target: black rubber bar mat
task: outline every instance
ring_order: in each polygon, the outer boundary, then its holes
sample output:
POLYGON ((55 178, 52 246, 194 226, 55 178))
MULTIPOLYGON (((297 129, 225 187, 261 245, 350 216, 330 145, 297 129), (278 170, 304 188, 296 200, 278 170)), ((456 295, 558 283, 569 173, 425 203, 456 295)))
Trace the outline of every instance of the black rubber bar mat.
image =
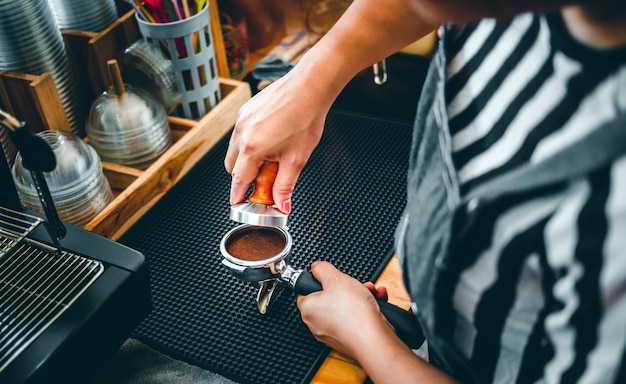
MULTIPOLYGON (((259 315, 255 301, 257 286, 237 279, 222 266, 219 244, 223 235, 238 224, 228 218, 230 177, 224 169, 223 161, 228 141, 226 137, 200 160, 195 167, 155 204, 119 241, 142 252, 146 257, 150 272, 154 310, 134 332, 133 337, 166 354, 242 383, 293 383, 308 382, 328 353, 328 348, 315 340, 301 320, 293 292, 284 284, 274 296, 266 314, 259 315)), ((406 173, 412 125, 404 122, 372 119, 335 111, 329 114, 323 138, 302 173, 293 196, 293 209, 288 221, 293 242, 290 264, 298 268, 308 268, 312 261, 320 259, 332 262, 341 270, 364 282, 378 276, 393 253, 393 236, 406 199, 406 173)))

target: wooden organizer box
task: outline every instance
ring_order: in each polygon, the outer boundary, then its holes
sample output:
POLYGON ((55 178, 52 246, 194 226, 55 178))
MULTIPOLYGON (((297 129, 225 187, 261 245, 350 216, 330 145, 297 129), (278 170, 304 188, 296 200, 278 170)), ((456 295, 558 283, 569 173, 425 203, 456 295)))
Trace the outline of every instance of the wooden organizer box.
MULTIPOLYGON (((228 133, 233 126, 240 108, 250 97, 250 88, 247 83, 221 78, 220 83, 222 100, 207 114, 197 122, 186 119, 174 117, 168 117, 174 137, 175 143, 149 167, 144 171, 116 164, 103 162, 103 170, 112 188, 117 191, 121 191, 112 202, 89 223, 85 227, 86 229, 112 239, 116 240, 133 224, 177 182, 221 139, 228 133)), ((228 204, 226 195, 224 204, 228 204)))
MULTIPOLYGON (((172 116, 168 118, 174 137, 174 144, 147 169, 141 170, 117 164, 102 162, 103 170, 114 192, 115 198, 110 204, 85 226, 86 229, 111 239, 116 240, 173 186, 220 140, 233 128, 239 109, 251 96, 250 84, 229 78, 227 61, 223 43, 216 2, 210 1, 211 24, 222 98, 212 110, 197 121, 172 116)), ((72 60, 80 74, 81 93, 92 100, 104 90, 108 88, 107 61, 116 58, 122 50, 141 38, 132 9, 100 33, 65 30, 63 34, 72 60)), ((69 129, 58 93, 49 74, 33 75, 5 72, 0 72, 0 104, 8 112, 25 121, 36 132, 46 129, 69 129)))

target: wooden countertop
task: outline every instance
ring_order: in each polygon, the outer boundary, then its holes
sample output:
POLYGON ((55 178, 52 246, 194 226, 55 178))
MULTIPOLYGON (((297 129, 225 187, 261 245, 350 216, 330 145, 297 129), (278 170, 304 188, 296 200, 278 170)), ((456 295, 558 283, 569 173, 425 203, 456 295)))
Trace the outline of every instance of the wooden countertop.
MULTIPOLYGON (((332 350, 310 382, 313 384, 348 384, 363 383, 367 376, 361 367, 353 360, 332 350)), ((384 286, 388 289, 389 302, 405 309, 409 309, 411 302, 402 282, 400 266, 395 255, 390 261, 379 278, 376 282, 376 286, 384 286)))

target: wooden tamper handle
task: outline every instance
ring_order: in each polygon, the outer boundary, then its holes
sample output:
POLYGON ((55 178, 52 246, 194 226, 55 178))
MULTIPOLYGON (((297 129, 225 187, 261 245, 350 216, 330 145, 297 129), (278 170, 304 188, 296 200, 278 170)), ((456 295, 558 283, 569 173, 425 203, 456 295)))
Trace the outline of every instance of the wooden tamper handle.
POLYGON ((272 189, 278 170, 278 162, 264 162, 254 183, 254 188, 252 193, 248 200, 253 203, 268 205, 274 204, 274 200, 272 194, 272 189))

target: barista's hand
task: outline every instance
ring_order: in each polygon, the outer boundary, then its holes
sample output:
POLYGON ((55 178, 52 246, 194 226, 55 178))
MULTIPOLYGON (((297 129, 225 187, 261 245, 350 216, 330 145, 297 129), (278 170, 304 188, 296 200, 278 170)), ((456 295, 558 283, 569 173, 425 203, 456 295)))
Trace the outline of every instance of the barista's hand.
MULTIPOLYGON (((365 347, 374 333, 386 333, 394 335, 393 328, 382 314, 374 297, 368 287, 352 277, 339 271, 331 264, 327 262, 314 262, 311 266, 312 273, 323 286, 323 290, 299 297, 297 301, 303 320, 317 340, 336 350, 350 357, 355 357, 358 350, 365 347)), ((378 293, 386 294, 386 290, 378 293)))
POLYGON ((332 100, 321 100, 324 92, 316 92, 315 86, 306 81, 306 76, 293 76, 291 72, 257 94, 241 108, 229 145, 224 164, 226 169, 232 176, 230 196, 230 204, 236 204, 243 200, 248 189, 257 176, 260 168, 265 161, 279 162, 278 171, 272 191, 275 203, 282 212, 289 213, 291 209, 291 198, 297 179, 321 137, 326 116, 332 100))
POLYGON ((383 300, 387 301, 388 299, 388 293, 386 287, 382 286, 377 287, 371 282, 365 282, 363 285, 376 297, 383 300))

